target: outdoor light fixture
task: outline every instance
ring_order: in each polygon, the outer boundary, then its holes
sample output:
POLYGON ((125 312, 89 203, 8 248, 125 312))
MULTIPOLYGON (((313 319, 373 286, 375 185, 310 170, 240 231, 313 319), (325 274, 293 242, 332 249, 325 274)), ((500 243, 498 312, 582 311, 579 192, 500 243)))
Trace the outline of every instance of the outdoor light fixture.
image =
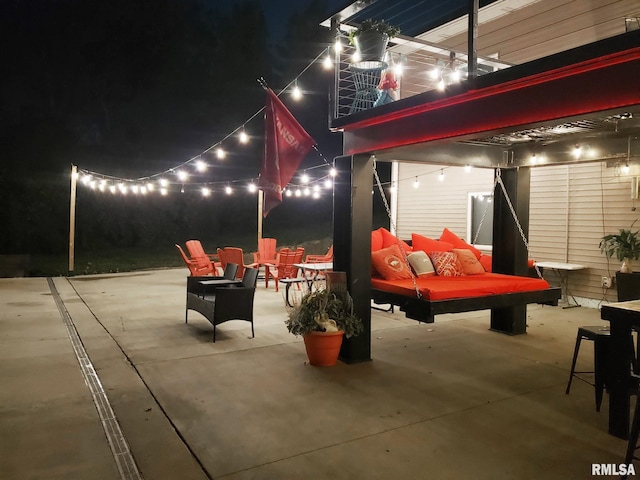
POLYGON ((413 184, 413 187, 417 189, 418 187, 419 189, 420 184, 417 175, 413 184))
POLYGON ((234 192, 233 191, 230 185, 227 185, 225 189, 225 193, 229 195, 230 195, 234 192))
POLYGON ((573 150, 572 153, 573 157, 577 159, 579 159, 580 158, 582 154, 582 150, 581 146, 577 145, 576 145, 573 150))
POLYGON ((164 187, 160 189, 160 192, 162 196, 166 196, 168 192, 166 188, 165 189, 164 187))
POLYGON ((115 194, 117 189, 115 185, 111 185, 110 187, 109 185, 109 191, 113 194, 115 194))
POLYGON ((81 181, 84 185, 88 185, 90 182, 92 178, 93 177, 89 174, 85 174, 82 178, 81 181))
POLYGON ((257 191, 257 187, 256 186, 253 182, 251 182, 248 187, 248 190, 252 193, 256 192, 257 191))
POLYGON ((299 189, 298 188, 295 192, 295 196, 298 197, 300 197, 302 194, 301 190, 299 189))
POLYGON ((337 172, 335 168, 331 168, 329 174, 330 176, 335 177, 337 174, 337 172))
POLYGON ((392 183, 389 189, 392 193, 396 191, 396 188, 395 183, 396 182, 392 183))
POLYGON ((210 189, 206 187, 203 187, 201 190, 203 196, 205 197, 209 197, 211 193, 210 189))
POLYGON ((628 163, 625 164, 625 165, 621 167, 621 173, 625 175, 629 174, 630 168, 628 163))
POLYGON ((301 177, 301 183, 305 184, 309 183, 309 178, 308 174, 304 173, 303 173, 301 177))
POLYGON ((444 91, 446 86, 444 80, 442 79, 438 82, 437 87, 437 89, 440 91, 444 91))
POLYGON ((147 183, 146 187, 148 191, 153 192, 155 188, 153 184, 151 183, 147 183))
POLYGON ((142 195, 146 195, 147 194, 147 190, 146 186, 140 186, 140 192, 142 195))
POLYGON ((139 193, 139 189, 138 185, 135 185, 135 184, 131 186, 131 190, 133 194, 137 194, 139 193))
POLYGON ((180 180, 184 182, 185 181, 188 179, 188 174, 184 171, 180 170, 176 173, 179 179, 180 180))
POLYGON ((533 153, 530 158, 530 163, 534 165, 537 163, 538 159, 537 160, 537 155, 534 153, 533 153))
POLYGON ((465 172, 469 173, 469 171, 470 173, 472 169, 471 165, 466 165, 465 168, 465 172))
POLYGON ((313 198, 316 199, 320 198, 320 193, 318 192, 314 192, 313 194, 313 198))
POLYGON ((331 180, 327 178, 324 183, 325 188, 329 189, 330 188, 334 185, 333 184, 331 180))
POLYGON ((439 181, 444 181, 445 176, 444 173, 444 169, 441 169, 441 171, 439 177, 439 181))
POLYGON ((310 187, 306 187, 303 192, 304 196, 309 196, 311 192, 309 188, 310 187))
POLYGON ((285 194, 287 197, 291 197, 292 195, 292 191, 289 189, 288 188, 285 192, 285 194))
POLYGON ((243 127, 239 134, 239 141, 243 144, 249 143, 248 142, 249 138, 246 132, 243 127))
POLYGON ((168 181, 166 179, 162 178, 158 180, 158 181, 161 187, 167 187, 168 185, 168 181))
POLYGON ((226 153, 220 146, 216 151, 216 155, 218 159, 223 159, 226 157, 226 153))

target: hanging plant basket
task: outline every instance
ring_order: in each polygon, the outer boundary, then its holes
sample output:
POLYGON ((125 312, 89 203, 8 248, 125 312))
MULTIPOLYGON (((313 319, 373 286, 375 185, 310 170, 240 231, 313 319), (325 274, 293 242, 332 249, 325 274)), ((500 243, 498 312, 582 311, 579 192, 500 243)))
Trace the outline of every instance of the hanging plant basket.
POLYGON ((353 65, 359 68, 385 68, 384 58, 389 39, 392 38, 400 33, 399 28, 391 25, 381 20, 373 20, 369 19, 362 22, 359 28, 350 32, 350 43, 355 45, 359 58, 353 65))
POLYGON ((359 57, 359 62, 382 62, 388 45, 389 37, 387 34, 371 30, 369 31, 363 32, 354 39, 355 44, 359 57))
POLYGON ((343 331, 336 332, 311 332, 304 335, 303 337, 308 358, 311 365, 316 366, 332 366, 336 364, 338 359, 339 354, 343 339, 343 331))

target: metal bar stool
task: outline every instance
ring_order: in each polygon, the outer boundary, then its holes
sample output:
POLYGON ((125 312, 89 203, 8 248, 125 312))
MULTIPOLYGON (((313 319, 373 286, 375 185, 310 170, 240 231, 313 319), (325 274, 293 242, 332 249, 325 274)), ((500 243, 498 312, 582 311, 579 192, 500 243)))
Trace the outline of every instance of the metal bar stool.
POLYGON ((604 389, 607 383, 608 361, 608 353, 610 341, 610 331, 608 326, 585 326, 578 329, 574 352, 569 379, 565 393, 569 394, 573 378, 573 376, 595 387, 596 411, 600 412, 604 389), (575 371, 575 367, 582 339, 594 341, 594 371, 575 371), (594 373, 594 383, 578 374, 589 374, 594 373))

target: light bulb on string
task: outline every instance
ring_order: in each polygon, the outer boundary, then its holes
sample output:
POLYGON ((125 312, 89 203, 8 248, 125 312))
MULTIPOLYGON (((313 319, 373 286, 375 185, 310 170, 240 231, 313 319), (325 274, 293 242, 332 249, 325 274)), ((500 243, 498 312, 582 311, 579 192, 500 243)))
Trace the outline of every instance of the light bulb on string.
POLYGON ((309 196, 311 192, 309 188, 310 187, 306 187, 303 192, 304 196, 309 196))
POLYGON ((202 187, 201 192, 204 197, 209 197, 211 193, 211 190, 207 187, 202 187))
POLYGON ((393 182, 390 187, 390 189, 389 187, 390 192, 394 193, 396 190, 395 182, 393 182))
POLYGON ((155 189, 154 184, 150 182, 148 183, 147 183, 146 187, 149 192, 153 192, 155 189))
POLYGON ((439 181, 444 181, 445 176, 444 173, 444 169, 441 169, 441 171, 439 177, 439 181))
POLYGON ((91 181, 92 177, 93 176, 89 174, 85 174, 81 179, 81 181, 84 185, 88 185, 91 181))
POLYGON ((572 154, 574 158, 578 159, 580 158, 582 154, 582 150, 581 146, 577 145, 576 145, 572 151, 572 154))
POLYGON ((465 168, 465 172, 469 173, 469 171, 470 173, 472 169, 471 165, 466 165, 465 168))
POLYGON ((115 194, 117 190, 116 186, 114 185, 110 185, 109 187, 109 191, 113 194, 115 194))
POLYGON ((165 196, 169 193, 168 192, 167 188, 162 187, 160 190, 160 194, 163 196, 165 196))
POLYGON ((189 176, 188 173, 182 170, 178 170, 176 173, 177 176, 179 180, 183 182, 187 181, 189 176))
POLYGON ((320 197, 320 193, 316 191, 316 192, 313 193, 313 198, 315 199, 319 199, 320 197))
POLYGON ((166 188, 168 185, 168 180, 164 179, 165 178, 160 178, 158 181, 161 187, 162 187, 166 188))
POLYGON ((621 167, 621 173, 625 175, 629 174, 630 168, 628 163, 625 164, 625 165, 621 167))
POLYGON ((441 78, 437 85, 437 89, 440 91, 444 91, 446 86, 444 80, 442 79, 441 78))
POLYGON ((330 180, 332 179, 327 178, 324 183, 325 188, 328 188, 326 189, 332 188, 333 184, 334 183, 330 180))
POLYGON ((420 184, 417 175, 413 184, 413 187, 417 189, 418 187, 419 189, 420 184))
POLYGON ((196 167, 196 170, 199 172, 205 172, 207 169, 207 164, 202 159, 198 159, 195 163, 196 167))
POLYGON ((334 49, 336 53, 340 53, 342 51, 343 47, 340 36, 339 35, 336 39, 334 46, 334 49))
POLYGON ((255 183, 251 182, 248 186, 248 188, 249 192, 254 193, 257 191, 257 187, 256 187, 255 183))
POLYGON ((335 177, 337 175, 337 171, 336 169, 332 167, 330 170, 329 175, 333 177, 335 177))
POLYGON ((216 150, 216 155, 218 159, 224 159, 226 156, 226 152, 220 147, 219 146, 216 150))
POLYGON ((231 186, 229 185, 228 184, 225 188, 225 192, 227 195, 231 195, 233 192, 233 190, 231 186))
POLYGON ((292 92, 292 96, 294 100, 300 100, 302 97, 302 93, 298 85, 297 79, 296 78, 295 83, 292 92))
POLYGON ((131 186, 131 190, 133 194, 138 194, 139 192, 139 186, 135 184, 131 186))
POLYGON ((297 190, 296 188, 295 195, 296 197, 300 197, 302 194, 301 190, 298 188, 297 190))
POLYGON ((140 193, 141 195, 145 195, 147 194, 147 190, 146 186, 140 186, 140 193))
POLYGON ((240 143, 245 144, 247 144, 249 140, 249 139, 248 135, 243 127, 239 134, 239 139, 240 143))
POLYGON ((327 53, 323 61, 323 68, 327 70, 331 69, 331 68, 333 64, 330 53, 330 51, 331 50, 327 49, 327 53))
POLYGON ((309 176, 306 172, 302 174, 301 179, 301 183, 303 184, 308 184, 310 179, 309 176))
POLYGON ((91 180, 89 183, 90 188, 94 190, 96 189, 96 184, 95 180, 91 180))
POLYGON ((285 192, 285 194, 287 197, 291 197, 293 193, 292 192, 290 189, 286 189, 285 192))
POLYGON ((432 80, 436 80, 440 78, 441 72, 439 67, 435 65, 433 69, 429 71, 429 76, 432 80))
POLYGON ((320 190, 320 189, 319 185, 315 184, 317 185, 314 185, 313 190, 315 192, 319 192, 320 190))

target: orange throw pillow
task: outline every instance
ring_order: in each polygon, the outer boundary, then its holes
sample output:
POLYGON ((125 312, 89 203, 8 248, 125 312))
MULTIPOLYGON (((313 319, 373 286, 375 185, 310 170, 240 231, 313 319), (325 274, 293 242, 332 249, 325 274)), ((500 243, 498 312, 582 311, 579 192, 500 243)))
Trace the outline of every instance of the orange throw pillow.
POLYGON ((473 275, 485 273, 485 269, 480 262, 476 257, 472 251, 468 249, 458 249, 454 248, 453 251, 456 255, 461 265, 463 272, 467 275, 473 275))
POLYGON ((432 252, 437 251, 443 252, 452 251, 453 247, 451 243, 435 240, 412 232, 412 246, 415 251, 421 250, 429 254, 432 252))
POLYGON ((411 278, 411 272, 398 246, 396 245, 389 246, 391 247, 384 248, 372 253, 372 263, 376 270, 387 280, 397 280, 411 278))
POLYGON ((428 254, 432 261, 438 275, 448 277, 455 277, 464 275, 462 268, 454 252, 432 252, 428 254))
POLYGON ((374 252, 379 250, 384 247, 383 246, 383 242, 382 229, 378 229, 371 232, 371 251, 374 252))
POLYGON ((479 257, 479 261, 487 273, 492 271, 492 257, 493 256, 489 255, 482 254, 480 258, 479 257))
POLYGON ((468 249, 472 251, 478 260, 482 254, 482 252, 476 248, 469 244, 447 228, 444 229, 440 238, 440 241, 451 243, 453 246, 453 248, 462 249, 468 249))
POLYGON ((402 240, 400 240, 385 228, 382 227, 380 228, 383 240, 383 248, 386 248, 392 245, 398 245, 398 242, 407 254, 413 251, 412 247, 402 240))

